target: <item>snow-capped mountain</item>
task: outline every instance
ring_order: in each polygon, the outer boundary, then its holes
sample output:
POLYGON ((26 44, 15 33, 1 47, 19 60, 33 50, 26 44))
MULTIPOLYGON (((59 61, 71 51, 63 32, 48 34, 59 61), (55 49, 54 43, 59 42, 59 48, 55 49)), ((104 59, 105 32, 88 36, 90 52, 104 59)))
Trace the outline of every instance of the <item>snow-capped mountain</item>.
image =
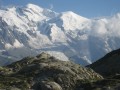
POLYGON ((100 58, 112 50, 120 48, 120 15, 119 13, 110 17, 105 18, 93 19, 89 19, 76 14, 74 12, 70 11, 59 13, 57 13, 51 10, 39 7, 39 6, 31 4, 29 4, 24 7, 15 7, 1 8, 0 11, 0 56, 3 57, 7 57, 11 58, 15 60, 18 60, 26 56, 32 55, 33 56, 40 53, 41 52, 47 52, 52 55, 57 57, 58 59, 67 60, 72 60, 83 65, 91 64, 91 63, 100 58))

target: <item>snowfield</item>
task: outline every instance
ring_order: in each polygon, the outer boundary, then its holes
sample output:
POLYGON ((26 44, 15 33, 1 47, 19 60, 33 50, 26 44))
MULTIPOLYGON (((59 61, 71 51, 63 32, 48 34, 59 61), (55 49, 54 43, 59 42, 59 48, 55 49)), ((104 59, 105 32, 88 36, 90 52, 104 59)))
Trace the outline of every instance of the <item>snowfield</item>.
POLYGON ((47 52, 53 56, 54 56, 59 59, 65 60, 66 61, 71 60, 77 63, 79 63, 83 65, 87 65, 90 64, 103 56, 107 53, 115 49, 116 49, 120 48, 120 15, 119 13, 115 15, 109 17, 96 19, 89 19, 76 14, 74 12, 70 11, 58 13, 54 11, 47 9, 42 8, 38 6, 31 4, 29 4, 23 7, 12 7, 4 8, 0 9, 0 47, 1 53, 0 51, 0 56, 4 56, 8 57, 8 56, 14 59, 18 60, 26 56, 33 56, 38 54, 42 52, 47 52))

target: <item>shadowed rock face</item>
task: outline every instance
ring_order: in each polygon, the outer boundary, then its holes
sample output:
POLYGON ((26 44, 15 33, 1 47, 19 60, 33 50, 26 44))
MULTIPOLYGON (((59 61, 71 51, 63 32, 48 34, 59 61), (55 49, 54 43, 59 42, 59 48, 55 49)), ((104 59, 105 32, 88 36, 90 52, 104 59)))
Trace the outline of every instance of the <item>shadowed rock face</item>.
POLYGON ((102 76, 93 71, 92 69, 83 67, 78 64, 75 64, 71 62, 66 61, 62 61, 58 60, 50 55, 45 53, 41 53, 41 54, 35 57, 27 57, 23 59, 22 60, 11 64, 5 67, 1 67, 0 70, 0 88, 2 89, 6 89, 8 88, 12 90, 13 89, 26 89, 43 90, 79 90, 80 88, 79 86, 83 84, 84 83, 88 82, 92 82, 103 79, 102 76))
POLYGON ((104 76, 109 76, 113 75, 120 74, 120 49, 116 50, 115 50, 109 53, 99 60, 92 64, 87 67, 89 67, 93 69, 97 72, 104 76))
POLYGON ((103 80, 92 83, 82 84, 84 85, 80 87, 82 87, 87 90, 87 89, 91 90, 95 89, 100 90, 120 90, 120 49, 116 50, 115 50, 109 53, 99 60, 92 64, 86 67, 89 67, 93 69, 95 71, 103 76, 104 78, 103 80))

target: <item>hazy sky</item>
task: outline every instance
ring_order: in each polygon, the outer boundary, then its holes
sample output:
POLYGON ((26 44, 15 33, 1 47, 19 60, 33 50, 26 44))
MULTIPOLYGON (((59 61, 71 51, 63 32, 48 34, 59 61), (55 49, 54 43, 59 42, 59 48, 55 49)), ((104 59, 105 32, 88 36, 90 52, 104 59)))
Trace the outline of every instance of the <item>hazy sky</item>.
POLYGON ((90 18, 104 16, 110 16, 116 13, 120 12, 120 0, 0 0, 0 5, 4 6, 5 4, 5 6, 8 5, 18 5, 23 6, 29 3, 37 4, 38 5, 45 8, 50 8, 57 12, 70 11, 72 11, 82 16, 90 18))

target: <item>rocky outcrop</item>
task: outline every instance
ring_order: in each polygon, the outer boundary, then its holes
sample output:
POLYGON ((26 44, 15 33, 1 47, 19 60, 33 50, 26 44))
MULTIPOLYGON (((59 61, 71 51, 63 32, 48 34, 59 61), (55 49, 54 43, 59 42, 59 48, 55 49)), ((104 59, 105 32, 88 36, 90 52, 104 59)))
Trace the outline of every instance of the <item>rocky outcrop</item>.
POLYGON ((103 76, 104 78, 103 80, 92 83, 88 83, 83 85, 84 89, 85 89, 87 90, 88 88, 92 90, 96 88, 96 89, 101 90, 120 90, 120 49, 116 50, 115 50, 109 53, 99 60, 92 64, 88 66, 86 66, 91 68, 95 71, 103 76))
POLYGON ((118 74, 120 74, 120 49, 116 50, 115 50, 109 53, 99 60, 92 64, 87 67, 89 67, 93 69, 97 72, 106 77, 110 76, 113 75, 111 76, 118 74))
POLYGON ((81 65, 73 63, 73 62, 66 61, 62 61, 58 60, 52 56, 49 56, 51 55, 45 53, 41 53, 41 54, 35 57, 27 57, 23 59, 22 60, 11 64, 5 67, 1 67, 0 70, 0 88, 3 89, 9 89, 13 90, 15 88, 24 90, 22 89, 44 90, 80 90, 80 85, 84 84, 85 83, 98 81, 103 79, 103 77, 92 70, 93 69, 82 67, 81 65))

